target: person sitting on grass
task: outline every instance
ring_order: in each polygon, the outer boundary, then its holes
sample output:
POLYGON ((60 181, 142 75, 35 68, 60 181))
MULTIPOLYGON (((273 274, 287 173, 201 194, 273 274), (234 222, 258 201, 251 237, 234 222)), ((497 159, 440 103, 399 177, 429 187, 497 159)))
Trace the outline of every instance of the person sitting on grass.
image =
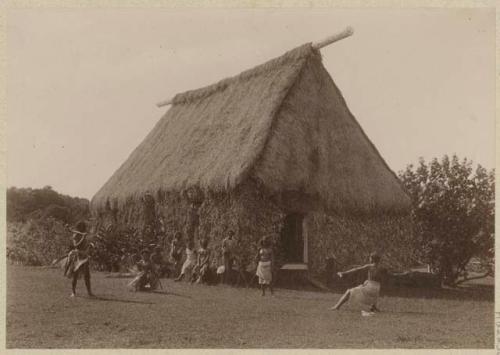
POLYGON ((131 250, 130 256, 128 262, 128 271, 135 272, 139 271, 138 270, 138 266, 141 260, 141 256, 138 250, 134 248, 134 249, 131 250))
POLYGON ((72 238, 72 244, 73 248, 69 253, 66 260, 64 275, 72 279, 72 290, 71 297, 76 297, 76 287, 79 278, 83 275, 87 292, 90 297, 94 296, 91 290, 90 269, 89 262, 90 264, 90 249, 94 245, 87 240, 86 226, 85 222, 79 222, 76 226, 75 230, 69 230, 73 233, 72 238))
POLYGON ((273 278, 274 256, 270 241, 267 237, 263 237, 260 243, 261 245, 256 256, 256 260, 258 263, 256 274, 258 276, 259 280, 260 287, 262 292, 260 295, 265 296, 266 287, 269 287, 271 294, 273 294, 273 288, 272 284, 273 278))
POLYGON ((374 312, 378 312, 377 303, 380 291, 381 281, 383 270, 380 265, 380 256, 375 252, 370 254, 369 263, 365 265, 343 272, 339 272, 338 276, 342 278, 344 275, 366 270, 368 274, 367 280, 363 284, 353 288, 348 289, 335 305, 329 309, 332 310, 339 310, 343 304, 350 300, 354 301, 362 306, 362 311, 366 312, 368 310, 371 314, 374 312))
POLYGON ((177 282, 182 280, 187 273, 192 275, 193 276, 194 272, 193 270, 197 263, 197 253, 196 253, 194 241, 192 239, 188 241, 186 248, 186 259, 182 266, 181 272, 179 276, 175 279, 173 280, 177 282))
POLYGON ((159 277, 162 275, 163 269, 163 259, 161 251, 161 247, 157 245, 157 246, 154 247, 154 251, 151 255, 150 260, 154 273, 159 277))
POLYGON ((120 251, 121 254, 120 259, 120 263, 119 272, 124 273, 128 272, 129 261, 130 255, 126 250, 126 248, 121 248, 120 251))
POLYGON ((208 248, 208 242, 205 238, 200 241, 200 248, 198 251, 197 262, 194 273, 193 272, 192 282, 200 283, 204 282, 208 282, 209 270, 210 254, 208 248))
POLYGON ((152 264, 150 260, 150 253, 148 249, 144 249, 141 253, 142 257, 140 261, 136 264, 140 273, 128 284, 136 291, 148 291, 156 289, 158 285, 158 277, 155 275, 152 264))

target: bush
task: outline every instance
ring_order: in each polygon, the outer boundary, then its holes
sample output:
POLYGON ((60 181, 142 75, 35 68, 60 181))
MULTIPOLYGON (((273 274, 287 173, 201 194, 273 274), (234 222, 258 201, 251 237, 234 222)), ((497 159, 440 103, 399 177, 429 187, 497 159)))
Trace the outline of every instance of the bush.
POLYGON ((460 161, 456 155, 450 160, 448 156, 444 156, 441 160, 435 159, 428 164, 421 158, 418 167, 410 165, 399 175, 413 202, 413 210, 412 214, 414 231, 419 247, 418 252, 423 261, 431 265, 432 270, 439 274, 443 282, 448 285, 455 285, 469 279, 467 266, 474 256, 481 261, 484 272, 483 276, 493 275, 494 217, 494 170, 488 171, 479 165, 473 170, 472 162, 466 159, 460 161))
POLYGON ((70 246, 70 234, 64 226, 62 222, 52 218, 37 220, 31 219, 24 223, 9 223, 7 230, 7 257, 13 262, 32 266, 49 265, 53 260, 62 256, 67 253, 70 246))

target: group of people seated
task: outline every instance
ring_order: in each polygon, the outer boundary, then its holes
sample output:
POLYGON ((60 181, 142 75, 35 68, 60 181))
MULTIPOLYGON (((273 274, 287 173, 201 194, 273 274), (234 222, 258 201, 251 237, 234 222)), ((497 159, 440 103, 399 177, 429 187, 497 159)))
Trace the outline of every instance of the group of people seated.
MULTIPOLYGON (((160 245, 154 246, 153 253, 147 248, 138 253, 134 251, 130 254, 123 251, 122 264, 123 271, 128 271, 138 274, 128 286, 137 291, 156 290, 161 284, 159 281, 160 277, 169 276, 175 276, 175 281, 180 281, 186 279, 192 283, 213 283, 215 279, 214 271, 210 268, 211 264, 211 256, 208 247, 208 239, 200 239, 198 249, 195 248, 195 242, 192 238, 188 239, 184 246, 181 233, 177 232, 172 240, 170 250, 170 260, 165 262, 160 245)), ((224 266, 222 274, 222 282, 229 282, 231 273, 233 268, 235 243, 233 238, 234 232, 230 231, 227 238, 225 238, 222 244, 222 252, 224 260, 224 266)))
MULTIPOLYGON (((193 240, 188 240, 185 250, 186 257, 179 274, 175 281, 181 281, 186 275, 190 276, 190 281, 200 283, 209 283, 210 263, 210 254, 207 248, 209 242, 205 239, 200 241, 200 248, 195 251, 195 245, 193 240)), ((176 248, 171 248, 175 256, 176 266, 180 265, 182 258, 182 249, 179 245, 179 240, 178 237, 173 240, 177 243, 176 248)))

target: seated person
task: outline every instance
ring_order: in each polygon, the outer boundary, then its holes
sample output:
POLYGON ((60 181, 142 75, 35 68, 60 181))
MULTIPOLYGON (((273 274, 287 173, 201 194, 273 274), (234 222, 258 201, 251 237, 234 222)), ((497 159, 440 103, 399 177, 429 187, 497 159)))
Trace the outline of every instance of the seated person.
POLYGON ((197 259, 196 252, 193 240, 189 240, 186 247, 186 259, 182 267, 180 275, 173 281, 181 281, 186 274, 191 274, 192 277, 193 273, 193 270, 195 267, 197 263, 197 259))
POLYGON ((159 278, 163 273, 163 257, 161 253, 161 247, 157 245, 154 249, 154 251, 151 255, 150 260, 152 267, 152 268, 155 273, 159 278))
POLYGON ((152 264, 150 260, 151 258, 149 250, 145 249, 141 252, 142 257, 140 261, 136 264, 139 271, 139 273, 128 285, 136 291, 142 291, 153 290, 157 288, 158 284, 158 278, 154 272, 152 264))
POLYGON ((208 242, 205 238, 200 243, 200 249, 198 250, 198 254, 197 263, 194 269, 192 282, 202 283, 200 282, 208 282, 209 270, 210 254, 208 248, 207 250, 208 242))

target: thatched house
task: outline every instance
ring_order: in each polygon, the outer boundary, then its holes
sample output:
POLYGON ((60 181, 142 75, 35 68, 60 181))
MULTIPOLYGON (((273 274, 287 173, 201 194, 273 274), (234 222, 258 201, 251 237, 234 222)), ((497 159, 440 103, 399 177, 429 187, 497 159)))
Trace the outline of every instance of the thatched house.
POLYGON ((398 180, 363 131, 349 110, 344 99, 323 65, 320 53, 310 44, 305 44, 259 66, 210 86, 180 94, 174 97, 170 108, 144 140, 92 199, 91 207, 98 221, 106 218, 117 223, 153 228, 155 233, 170 238, 175 231, 184 230, 189 236, 209 238, 211 250, 217 251, 228 229, 234 230, 243 256, 250 260, 256 251, 258 240, 264 236, 273 236, 280 264, 291 264, 317 274, 323 269, 327 258, 333 256, 341 263, 357 263, 372 250, 380 250, 394 263, 405 263, 404 247, 407 243, 407 218, 410 203, 398 180))

